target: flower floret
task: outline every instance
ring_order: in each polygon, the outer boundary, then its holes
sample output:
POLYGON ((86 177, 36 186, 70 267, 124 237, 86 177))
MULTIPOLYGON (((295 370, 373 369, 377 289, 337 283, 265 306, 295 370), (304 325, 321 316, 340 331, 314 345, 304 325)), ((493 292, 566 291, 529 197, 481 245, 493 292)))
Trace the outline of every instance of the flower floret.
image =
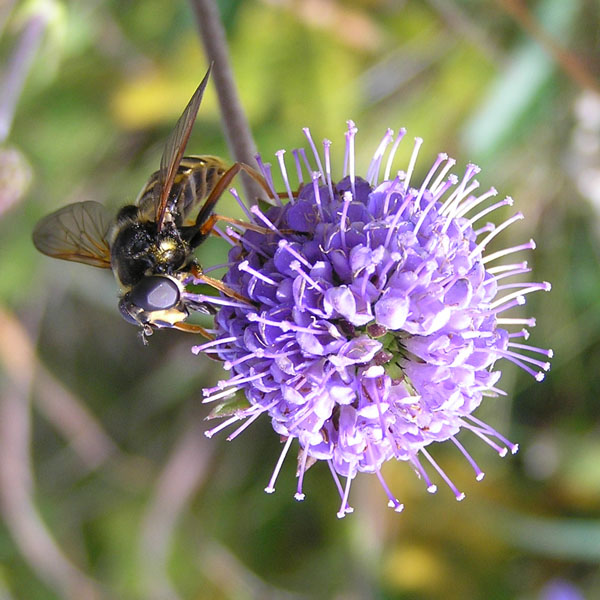
POLYGON ((550 364, 529 354, 552 355, 550 351, 513 341, 528 336, 527 329, 509 333, 510 326, 533 326, 532 319, 506 318, 504 312, 523 304, 529 292, 549 289, 549 284, 522 283, 514 279, 530 270, 525 263, 496 266, 496 260, 533 246, 533 242, 486 255, 488 243, 523 215, 518 212, 497 226, 489 223, 477 229, 478 220, 513 201, 509 199, 487 205, 497 192, 493 188, 476 197, 478 167, 469 164, 461 178, 449 173, 455 161, 440 153, 419 187, 412 187, 411 181, 421 140, 417 139, 407 170, 390 177, 394 154, 404 130, 394 139, 389 129, 377 150, 364 179, 354 173, 354 145, 357 128, 350 121, 346 139, 345 177, 334 183, 329 168, 331 142, 324 142, 322 158, 306 129, 317 170, 303 169, 309 162, 305 152, 293 152, 300 181, 298 193, 293 194, 282 151, 277 154, 289 200, 283 202, 275 191, 269 168, 259 160, 264 181, 272 188, 272 205, 265 210, 252 207, 253 228, 229 238, 234 241, 224 282, 247 302, 227 301, 217 307, 215 340, 197 348, 217 355, 231 375, 230 382, 209 391, 206 401, 221 400, 222 388, 245 395, 250 405, 230 416, 230 423, 269 414, 274 430, 287 442, 266 491, 273 492, 276 478, 293 439, 300 445, 297 498, 302 500, 304 472, 314 461, 327 460, 342 500, 338 517, 351 511, 348 500, 351 481, 359 471, 376 473, 395 511, 403 507, 390 491, 381 474, 381 465, 392 458, 410 462, 432 492, 435 488, 422 461, 434 469, 460 500, 464 497, 426 449, 431 443, 449 441, 467 458, 479 480, 484 475, 455 436, 465 428, 501 454, 517 447, 473 415, 485 395, 499 395, 497 361, 505 357, 540 380, 550 364), (383 181, 378 181, 386 146, 391 145, 383 181), (343 487, 339 475, 348 478, 343 487))

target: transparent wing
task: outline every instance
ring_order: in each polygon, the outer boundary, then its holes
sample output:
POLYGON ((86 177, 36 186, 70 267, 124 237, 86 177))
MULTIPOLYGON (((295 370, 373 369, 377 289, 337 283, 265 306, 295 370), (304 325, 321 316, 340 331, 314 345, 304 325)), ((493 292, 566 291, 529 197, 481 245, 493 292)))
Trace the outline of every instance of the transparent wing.
POLYGON ((112 221, 104 206, 99 203, 91 201, 70 204, 48 215, 38 222, 33 232, 33 243, 39 251, 51 257, 83 263, 102 268, 110 268, 110 249, 106 236, 112 221))
POLYGON ((170 192, 180 163, 182 158, 202 100, 203 94, 207 85, 212 65, 211 65, 197 89, 193 95, 167 141, 161 160, 156 189, 155 219, 159 232, 162 227, 166 212, 170 192))

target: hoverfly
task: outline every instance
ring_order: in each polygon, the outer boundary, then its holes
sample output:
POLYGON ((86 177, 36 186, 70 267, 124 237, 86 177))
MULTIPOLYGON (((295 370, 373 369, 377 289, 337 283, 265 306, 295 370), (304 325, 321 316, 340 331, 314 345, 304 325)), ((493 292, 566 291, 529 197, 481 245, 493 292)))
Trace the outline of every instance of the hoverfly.
POLYGON ((246 171, 268 190, 264 181, 253 169, 242 163, 236 163, 228 169, 222 160, 213 156, 183 156, 210 74, 210 67, 178 121, 165 146, 158 171, 152 174, 133 205, 124 206, 113 219, 102 204, 92 201, 69 204, 42 219, 33 230, 33 242, 38 250, 51 257, 112 269, 120 288, 119 309, 125 320, 141 327, 143 340, 156 329, 170 327, 211 336, 200 326, 186 322, 190 309, 207 313, 215 312, 210 304, 193 301, 184 295, 186 283, 192 279, 211 285, 229 296, 245 300, 220 281, 204 275, 201 267, 192 253, 210 234, 217 220, 235 222, 248 228, 253 226, 212 213, 217 201, 234 176, 241 170, 246 171))

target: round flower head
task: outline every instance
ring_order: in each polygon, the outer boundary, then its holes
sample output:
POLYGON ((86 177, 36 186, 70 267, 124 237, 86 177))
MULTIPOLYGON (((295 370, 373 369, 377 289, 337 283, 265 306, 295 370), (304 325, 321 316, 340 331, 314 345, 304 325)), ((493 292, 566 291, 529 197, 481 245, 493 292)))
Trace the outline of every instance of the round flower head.
POLYGON ((348 122, 343 179, 332 181, 329 140, 324 141, 321 155, 306 128, 312 158, 303 150, 292 152, 300 187, 294 193, 282 150, 276 154, 287 193, 280 196, 275 191, 269 166, 259 159, 260 171, 271 190, 272 206, 245 209, 253 228, 240 234, 230 230, 225 235, 233 244, 224 283, 248 302, 224 297, 218 299, 215 339, 194 349, 215 354, 232 376, 205 392, 206 400, 220 403, 213 416, 228 416, 209 436, 241 419, 245 422, 228 437, 234 438, 264 412, 285 444, 266 491, 273 492, 277 476, 293 440, 299 442, 297 500, 304 499, 303 480, 307 468, 318 460, 327 461, 341 497, 340 517, 352 510, 348 502, 351 482, 359 471, 376 474, 389 498, 389 505, 399 512, 403 506, 386 485, 379 469, 390 458, 409 462, 433 493, 436 489, 427 472, 435 469, 460 501, 464 497, 428 452, 430 443, 451 441, 472 466, 479 481, 484 475, 456 436, 462 428, 472 432, 499 453, 516 452, 517 446, 473 415, 483 397, 503 393, 496 386, 501 374, 496 361, 507 358, 541 381, 552 352, 520 343, 535 320, 505 316, 512 308, 525 303, 528 292, 551 289, 548 283, 514 282, 518 276, 529 271, 527 263, 510 261, 514 254, 534 247, 534 241, 485 255, 487 245, 502 231, 523 216, 519 212, 498 225, 482 221, 489 213, 513 202, 508 198, 494 203, 495 189, 476 196, 478 167, 469 164, 460 178, 450 173, 455 161, 440 153, 420 185, 413 182, 413 172, 422 140, 417 137, 407 170, 392 173, 394 154, 406 130, 387 131, 363 178, 357 175, 354 157, 355 125, 348 122), (242 404, 237 400, 241 392, 248 401, 242 404), (498 264, 506 256, 510 264, 498 264))

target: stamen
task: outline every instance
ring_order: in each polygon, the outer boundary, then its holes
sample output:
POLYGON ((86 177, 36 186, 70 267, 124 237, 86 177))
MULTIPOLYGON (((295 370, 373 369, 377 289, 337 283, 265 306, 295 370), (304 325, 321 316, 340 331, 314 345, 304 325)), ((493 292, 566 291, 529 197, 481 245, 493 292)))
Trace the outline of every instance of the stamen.
POLYGON ((524 325, 528 327, 532 328, 536 326, 536 319, 533 317, 529 318, 498 318, 496 323, 500 325, 524 325))
POLYGON ((497 352, 500 355, 510 360, 514 358, 520 361, 524 361, 539 367, 546 371, 550 370, 551 366, 549 362, 541 361, 528 356, 511 351, 506 350, 501 353, 497 352))
POLYGON ((200 345, 192 346, 191 350, 193 354, 197 355, 202 352, 204 352, 209 348, 219 345, 229 344, 236 341, 238 339, 234 336, 223 338, 212 340, 200 345))
POLYGON ((201 402, 204 404, 209 403, 229 397, 234 395, 239 390, 235 389, 229 389, 223 390, 219 392, 214 393, 203 398, 201 402))
POLYGON ((310 164, 306 155, 306 152, 304 148, 300 148, 298 151, 308 174, 312 173, 313 170, 310 164))
MULTIPOLYGON (((507 197, 500 201, 495 203, 488 207, 482 210, 467 221, 467 223, 462 227, 463 231, 467 226, 472 225, 477 221, 495 210, 504 206, 511 206, 515 203, 511 197, 507 197)), ((468 210, 470 210, 470 206, 468 210)))
POLYGON ((458 489, 443 470, 428 452, 424 447, 420 450, 442 478, 455 495, 457 501, 461 501, 465 498, 465 494, 459 491, 458 489))
POLYGON ((348 475, 346 479, 346 483, 342 500, 340 508, 336 516, 341 519, 347 514, 353 511, 348 511, 349 506, 348 503, 349 492, 353 478, 352 476, 348 475))
POLYGON ((405 190, 409 190, 410 180, 412 176, 420 148, 423 142, 423 139, 419 137, 415 137, 414 142, 413 151, 409 163, 404 184, 405 182, 405 190))
POLYGON ((510 218, 505 221, 500 225, 494 228, 476 247, 470 254, 468 257, 472 259, 478 255, 483 252, 489 242, 501 232, 515 222, 524 218, 523 213, 518 212, 510 218))
POLYGON ((526 299, 522 295, 518 295, 517 297, 509 301, 504 305, 504 304, 497 306, 493 310, 490 306, 489 312, 496 315, 500 313, 515 307, 516 306, 521 306, 526 303, 526 299))
MULTIPOLYGON (((518 359, 511 353, 506 352, 502 353, 498 352, 497 354, 508 360, 516 365, 533 377, 537 382, 542 381, 545 377, 545 373, 542 371, 535 371, 526 365, 523 361, 518 359)), ((547 372, 550 368, 550 363, 546 363, 541 367, 547 372)), ((534 359, 529 359, 528 363, 529 362, 534 362, 534 359)))
POLYGON ((269 277, 258 271, 250 266, 248 260, 245 260, 239 263, 237 268, 241 271, 248 273, 266 283, 273 286, 277 286, 279 284, 269 277))
POLYGON ((343 248, 346 249, 346 242, 347 220, 347 216, 349 208, 349 205, 352 200, 352 195, 346 191, 343 195, 343 201, 342 212, 340 222, 340 237, 341 243, 343 248))
POLYGON ((210 430, 204 432, 204 434, 208 439, 212 438, 215 434, 229 426, 231 424, 241 419, 242 417, 238 415, 234 415, 220 424, 216 427, 210 430))
POLYGON ((501 389, 494 386, 485 386, 481 385, 483 386, 477 386, 477 390, 481 390, 484 392, 492 392, 498 395, 503 396, 507 396, 507 392, 501 389))
MULTIPOLYGON (((378 388, 378 381, 374 378, 369 378, 363 381, 361 386, 360 378, 357 376, 357 385, 361 398, 366 406, 367 405, 375 403, 377 410, 380 427, 383 435, 387 435, 392 445, 395 441, 384 420, 383 413, 381 408, 380 395, 378 388)), ((370 445, 367 442, 367 451, 371 461, 375 466, 375 462, 370 445)))
POLYGON ((325 221, 325 217, 323 211, 318 180, 322 177, 321 173, 317 172, 313 172, 311 176, 312 178, 313 190, 315 202, 318 208, 319 213, 321 221, 325 221))
POLYGON ((461 332, 461 337, 466 340, 469 339, 482 339, 496 337, 496 333, 491 331, 487 332, 481 332, 477 330, 467 331, 461 332))
POLYGON ((387 276, 390 271, 398 264, 401 259, 401 254, 398 252, 392 252, 389 257, 387 261, 381 268, 379 272, 376 286, 379 291, 382 292, 388 281, 387 276))
POLYGON ((257 205, 253 205, 250 210, 259 219, 271 230, 281 236, 281 234, 274 224, 270 221, 258 207, 257 205))
POLYGON ((404 509, 404 505, 393 495, 383 476, 379 467, 375 463, 375 462, 371 446, 368 442, 367 445, 367 451, 369 455, 369 458, 373 466, 377 477, 388 498, 388 506, 394 509, 395 512, 400 512, 404 509))
POLYGON ((270 494, 275 491, 275 484, 279 474, 284 461, 294 438, 291 436, 289 436, 280 455, 268 484, 264 491, 270 494))
POLYGON ((425 178, 418 193, 416 200, 415 199, 416 204, 419 204, 427 187, 435 172, 441 163, 448 159, 448 155, 445 153, 438 154, 436 159, 425 178))
POLYGON ((230 262, 228 263, 224 263, 212 265, 208 267, 203 267, 203 271, 205 274, 208 273, 223 269, 223 270, 231 268, 235 263, 234 262, 230 262))
MULTIPOLYGON (((436 178, 430 187, 431 193, 438 196, 438 190, 447 174, 452 168, 456 164, 456 160, 452 158, 449 158, 446 164, 436 178)), ((458 182, 458 177, 454 175, 450 176, 455 178, 457 184, 458 182)))
POLYGON ((220 380, 217 385, 211 388, 205 388, 203 391, 203 395, 207 397, 214 393, 232 386, 239 387, 244 384, 264 378, 268 374, 265 372, 261 372, 254 375, 247 375, 243 373, 234 376, 227 380, 220 380))
POLYGON ((303 176, 302 167, 297 149, 293 149, 292 152, 294 159, 296 167, 298 181, 300 186, 304 185, 303 184, 303 176))
POLYGON ((369 165, 367 172, 366 179, 371 186, 377 186, 381 163, 387 147, 391 142, 393 138, 393 130, 388 128, 377 148, 369 165))
POLYGON ((288 240, 283 239, 278 242, 278 246, 283 249, 290 253, 292 256, 309 269, 312 269, 314 266, 301 254, 290 244, 288 240))
MULTIPOLYGON (((525 350, 526 350, 544 355, 549 358, 553 357, 553 349, 546 349, 524 344, 512 342, 509 342, 507 346, 525 350)), ((516 334, 509 334, 509 338, 515 336, 516 338, 516 334)), ((518 333, 519 337, 522 335, 518 333)))
POLYGON ((477 481, 480 481, 484 478, 485 474, 480 468, 470 454, 464 447, 456 438, 455 436, 451 436, 450 439, 456 446, 467 460, 470 464, 475 472, 477 481))
MULTIPOLYGON (((256 154, 255 158, 260 170, 271 193, 272 198, 275 199, 281 206, 281 201, 279 200, 279 196, 275 188, 271 172, 271 163, 263 163, 262 158, 260 154, 256 154)), ((270 202, 272 204, 274 203, 270 202)))
POLYGON ((522 338, 526 340, 529 339, 530 335, 529 331, 527 329, 523 329, 518 332, 513 332, 508 334, 508 338, 511 339, 515 339, 522 338))
POLYGON ((352 195, 355 197, 355 157, 354 142, 356 134, 358 130, 353 121, 349 120, 347 124, 348 129, 345 135, 346 139, 346 148, 344 164, 344 177, 348 172, 350 179, 352 195))
POLYGON ((301 501, 305 499, 305 495, 302 490, 303 484, 304 475, 306 470, 306 466, 308 457, 308 448, 302 448, 302 457, 297 474, 298 481, 296 494, 294 496, 297 501, 301 501))
POLYGON ((239 241, 242 246, 246 249, 250 249, 266 259, 270 258, 268 254, 262 250, 259 246, 249 241, 245 236, 238 233, 232 230, 231 236, 239 241))
POLYGON ((521 274, 528 273, 533 270, 525 265, 528 263, 522 263, 524 267, 496 275, 484 281, 481 285, 487 285, 493 282, 497 282, 503 279, 515 276, 521 274))
POLYGON ((289 266, 291 270, 297 273, 309 284, 312 289, 318 290, 321 294, 325 294, 325 291, 319 283, 315 280, 307 273, 303 270, 299 262, 294 260, 290 264, 289 266))
POLYGON ((295 415, 290 419, 288 427, 291 431, 304 426, 303 423, 305 420, 313 418, 315 414, 314 407, 314 401, 325 393, 327 382, 336 371, 332 369, 326 373, 319 387, 308 394, 305 394, 305 405, 297 411, 295 415))
POLYGON ((284 159, 285 149, 281 149, 274 153, 278 160, 280 168, 290 203, 294 203, 294 198, 290 186, 284 159))
POLYGON ((410 460, 413 465, 417 470, 417 472, 424 481, 426 486, 427 492, 433 494, 437 492, 437 485, 433 484, 427 473, 421 463, 417 455, 415 453, 410 460))
MULTIPOLYGON (((481 234, 490 232, 495 230, 496 229, 496 225, 491 222, 487 222, 486 225, 474 230, 475 237, 479 237, 481 234)), ((445 223, 448 225, 450 224, 452 220, 450 219, 445 223)), ((446 227, 445 226, 444 230, 448 228, 446 227)))
POLYGON ((507 301, 516 297, 531 293, 537 291, 550 291, 552 285, 548 282, 543 282, 541 283, 533 283, 527 286, 528 287, 522 286, 518 290, 503 297, 495 301, 490 304, 490 308, 493 309, 501 305, 507 301))
POLYGON ((471 192, 478 188, 480 184, 477 180, 474 180, 467 188, 458 193, 459 187, 445 202, 440 211, 441 216, 445 211, 446 220, 440 232, 444 233, 447 231, 454 219, 456 219, 456 215, 463 205, 463 201, 467 198, 472 197, 471 192))
MULTIPOLYGON (((551 287, 548 282, 538 283, 540 282, 512 282, 514 283, 509 283, 498 285, 496 289, 500 291, 508 289, 523 289, 535 287, 537 289, 541 286, 546 288, 546 284, 551 287)), ((514 275, 516 273, 511 273, 507 274, 502 275, 506 277, 514 275)), ((498 279, 499 279, 503 276, 499 276, 498 279)))
POLYGON ((238 360, 232 361, 223 361, 223 369, 228 371, 237 366, 243 363, 253 359, 260 358, 264 358, 266 355, 264 349, 260 348, 255 350, 255 351, 237 359, 238 360))
MULTIPOLYGON (((236 246, 237 242, 232 239, 229 234, 229 231, 226 233, 222 231, 217 225, 213 226, 211 230, 211 234, 216 235, 218 236, 224 240, 229 244, 232 246, 236 246)), ((230 226, 226 229, 230 230, 230 226)))
MULTIPOLYGON (((228 350, 231 350, 231 348, 224 348, 223 350, 211 349, 205 351, 204 354, 211 354, 214 356, 219 356, 219 352, 224 352, 228 350)), ((219 358, 215 359, 218 360, 219 360, 219 358)))
POLYGON ((307 139, 311 148, 314 157, 317 165, 318 170, 324 181, 326 177, 317 149, 310 133, 310 129, 306 126, 302 131, 307 139))
POLYGON ((279 327, 283 332, 287 332, 291 331, 297 333, 301 332, 316 335, 321 335, 330 333, 326 330, 322 330, 314 328, 303 327, 299 326, 292 322, 286 320, 276 321, 268 319, 256 313, 250 313, 245 317, 250 321, 259 322, 267 325, 271 325, 275 327, 279 327))
POLYGON ((330 152, 330 147, 332 143, 329 139, 323 139, 323 145, 325 161, 325 170, 328 189, 329 190, 330 200, 332 202, 334 201, 334 197, 332 181, 331 173, 330 152))
POLYGON ((488 273, 492 274, 501 273, 507 271, 513 270, 514 269, 518 269, 527 268, 528 264, 527 260, 519 263, 510 264, 493 267, 486 269, 488 273))
POLYGON ((455 218, 460 218, 480 204, 485 201, 492 197, 496 196, 498 192, 493 186, 488 191, 478 197, 474 197, 471 202, 465 202, 461 208, 455 212, 455 218))
MULTIPOLYGON (((432 192, 434 197, 436 201, 440 201, 440 200, 450 188, 455 186, 458 182, 458 177, 452 173, 444 183, 436 188, 435 192, 436 193, 432 192)), ((445 226, 447 228, 452 219, 447 219, 445 226)))
POLYGON ((253 423, 265 412, 267 412, 277 404, 280 400, 276 400, 264 408, 263 407, 259 410, 253 415, 246 419, 244 423, 225 439, 230 442, 246 429, 253 423))
POLYGON ((519 445, 512 442, 496 430, 492 428, 486 423, 477 418, 471 414, 472 415, 467 415, 469 419, 482 428, 489 434, 494 436, 504 443, 511 451, 513 455, 517 453, 519 449, 519 445))
POLYGON ((406 134, 406 128, 400 128, 390 151, 386 165, 384 176, 384 181, 388 181, 390 177, 391 169, 396 152, 399 145, 401 141, 406 134))
MULTIPOLYGON (((331 459, 327 459, 327 463, 338 491, 340 498, 343 498, 344 494, 344 491, 342 486, 338 475, 334 468, 333 463, 331 459)), ((346 505, 346 512, 353 512, 352 508, 346 505)))
POLYGON ((241 198, 235 188, 230 188, 229 191, 236 201, 239 206, 240 206, 246 217, 250 222, 254 222, 254 216, 250 212, 245 202, 241 198))
POLYGON ((478 437, 483 440, 486 444, 496 451, 500 457, 504 458, 508 453, 508 447, 502 447, 497 444, 492 440, 479 428, 468 422, 463 419, 462 423, 465 428, 472 432, 478 437))
POLYGON ((182 297, 191 304, 195 303, 210 304, 220 306, 228 306, 245 310, 253 308, 252 306, 245 302, 241 302, 227 297, 215 296, 203 294, 199 294, 188 292, 183 292, 182 297))
POLYGON ((526 243, 516 246, 495 252, 482 258, 481 260, 482 264, 486 264, 498 258, 523 250, 528 250, 535 249, 536 245, 533 239, 530 239, 530 241, 526 243))
POLYGON ((389 246, 395 231, 400 221, 403 216, 404 211, 409 204, 414 200, 414 195, 409 191, 406 195, 405 199, 401 206, 396 212, 388 228, 388 231, 384 243, 384 247, 389 248, 389 246))
MULTIPOLYGON (((416 236, 425 219, 427 215, 430 211, 432 207, 436 204, 436 200, 434 196, 427 205, 424 210, 422 210, 418 220, 414 228, 413 233, 416 236)), ((418 204, 416 203, 415 205, 418 210, 418 204)), ((416 201, 418 203, 418 197, 416 201)))
POLYGON ((453 218, 455 212, 460 206, 462 201, 475 189, 480 185, 476 180, 467 187, 467 184, 480 172, 480 168, 476 165, 469 163, 466 168, 464 175, 457 188, 446 200, 440 211, 440 215, 452 215, 448 218, 453 218))
MULTIPOLYGON (((395 192, 386 194, 384 203, 382 211, 382 216, 386 218, 390 215, 390 208, 392 201, 401 200, 403 196, 398 192, 395 192)), ((400 183, 400 179, 396 178, 393 182, 390 182, 389 189, 395 189, 400 183)))

